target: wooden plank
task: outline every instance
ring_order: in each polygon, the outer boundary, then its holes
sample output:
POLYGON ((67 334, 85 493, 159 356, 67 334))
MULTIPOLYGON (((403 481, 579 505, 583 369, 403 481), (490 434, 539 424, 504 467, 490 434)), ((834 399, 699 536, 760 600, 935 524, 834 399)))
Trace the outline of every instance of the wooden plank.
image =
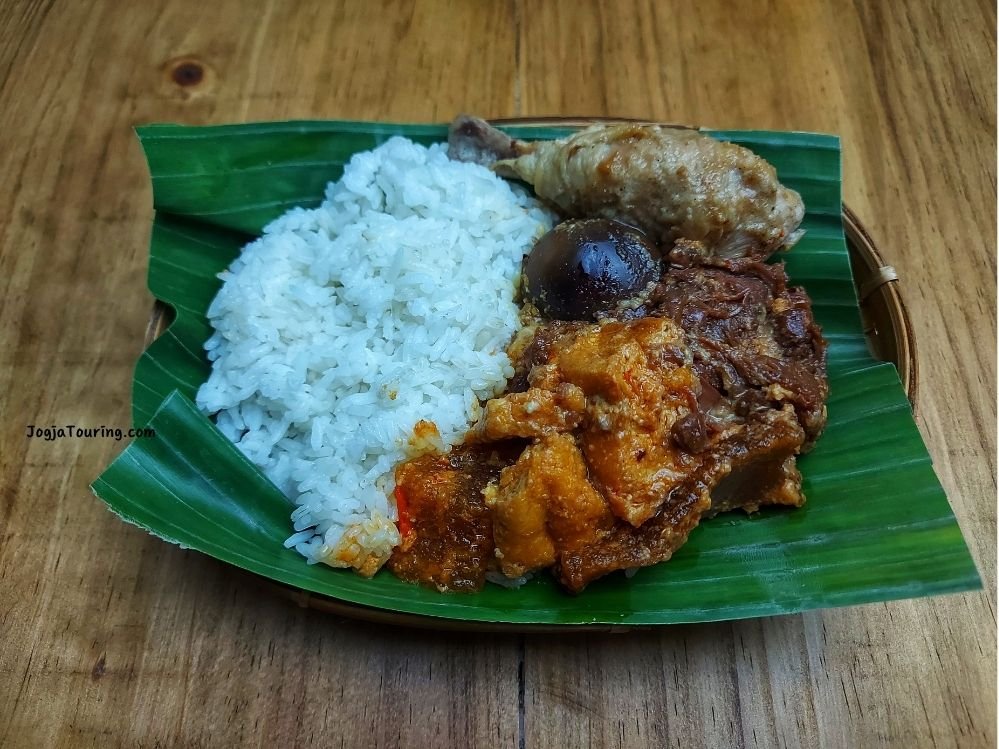
POLYGON ((148 177, 131 126, 148 121, 214 122, 301 117, 440 119, 459 107, 510 115, 513 89, 503 72, 514 48, 504 6, 480 9, 468 4, 266 4, 251 12, 240 2, 101 3, 8 9, 1 24, 10 40, 22 39, 3 84, 0 208, 0 293, 0 377, 2 414, 0 531, 0 746, 229 746, 512 745, 518 733, 518 639, 409 633, 343 621, 295 607, 209 559, 176 549, 118 521, 91 495, 86 485, 122 446, 107 440, 29 441, 25 424, 128 425, 130 379, 151 302, 144 280, 150 218, 148 177), (186 54, 205 64, 202 84, 185 88, 171 80, 168 61, 186 54), (458 33, 444 47, 445 22, 458 33))
POLYGON ((521 98, 529 114, 574 113, 655 117, 669 122, 836 132, 844 138, 845 200, 857 211, 900 276, 919 343, 921 428, 987 585, 981 593, 619 638, 588 638, 582 642, 527 641, 527 733, 529 745, 616 746, 668 745, 745 746, 985 746, 995 743, 995 80, 994 7, 958 2, 944 13, 928 4, 744 4, 704 3, 686 5, 634 1, 609 5, 596 2, 522 4, 520 34, 524 55, 521 98))
POLYGON ((0 466, 0 744, 7 746, 223 745, 630 746, 985 746, 995 744, 995 8, 985 3, 757 4, 648 2, 324 2, 198 3, 188 0, 125 4, 107 1, 88 4, 33 2, 0 5, 0 175, 0 466), (629 635, 568 638, 435 635, 352 623, 296 608, 211 560, 176 549, 118 521, 91 497, 85 486, 121 447, 112 440, 28 440, 26 424, 127 425, 130 377, 151 299, 144 285, 151 196, 132 125, 152 121, 209 122, 310 117, 442 120, 461 110, 492 116, 602 114, 721 126, 825 130, 844 136, 845 194, 900 275, 921 348, 920 424, 986 583, 984 593, 629 635), (170 62, 188 56, 203 67, 199 84, 178 85, 170 62))

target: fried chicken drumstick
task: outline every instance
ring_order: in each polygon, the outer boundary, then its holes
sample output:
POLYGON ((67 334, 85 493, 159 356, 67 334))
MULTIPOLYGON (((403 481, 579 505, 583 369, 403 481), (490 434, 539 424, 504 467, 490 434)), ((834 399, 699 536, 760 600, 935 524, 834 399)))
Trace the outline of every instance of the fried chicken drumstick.
POLYGON ((641 229, 667 250, 680 238, 700 241, 715 255, 727 258, 745 257, 764 258, 783 248, 788 248, 800 238, 804 207, 800 195, 780 184, 773 166, 746 148, 711 138, 696 131, 645 124, 600 125, 590 127, 561 140, 528 142, 513 139, 480 119, 463 115, 453 121, 449 135, 449 155, 454 159, 488 165, 502 176, 518 178, 532 185, 537 195, 555 206, 566 218, 593 217, 613 219, 641 229))

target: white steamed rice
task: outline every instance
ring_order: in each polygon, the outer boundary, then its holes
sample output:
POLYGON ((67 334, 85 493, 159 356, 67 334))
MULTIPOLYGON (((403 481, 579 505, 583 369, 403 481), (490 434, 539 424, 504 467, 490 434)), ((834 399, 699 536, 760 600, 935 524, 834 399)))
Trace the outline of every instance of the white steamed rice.
POLYGON ((480 166, 450 161, 442 144, 425 148, 397 136, 375 150, 354 155, 339 181, 328 185, 323 205, 313 210, 293 209, 267 226, 220 277, 225 282, 207 312, 215 331, 205 346, 214 367, 196 399, 201 410, 216 414, 219 429, 298 506, 290 515, 295 532, 285 541, 311 561, 373 573, 400 540, 395 525, 393 468, 414 452, 414 428, 421 419, 435 424, 441 438, 430 441, 443 450, 460 440, 478 414, 480 403, 502 390, 513 369, 504 349, 519 326, 514 290, 522 259, 538 236, 552 226, 550 217, 533 198, 480 166))

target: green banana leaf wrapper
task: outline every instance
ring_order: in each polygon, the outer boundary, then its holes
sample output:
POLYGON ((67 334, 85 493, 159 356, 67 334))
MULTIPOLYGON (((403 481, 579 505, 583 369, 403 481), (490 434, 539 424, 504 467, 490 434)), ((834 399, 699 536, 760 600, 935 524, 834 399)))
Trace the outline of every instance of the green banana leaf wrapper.
MULTIPOLYGON (((153 427, 156 437, 134 440, 93 484, 93 490, 117 515, 161 537, 288 586, 377 609, 465 621, 532 625, 642 625, 725 620, 976 589, 981 583, 954 516, 934 471, 893 365, 874 361, 866 347, 841 219, 841 157, 838 137, 820 134, 752 131, 716 131, 711 134, 747 146, 775 165, 782 182, 802 193, 807 209, 804 239, 783 257, 792 282, 806 287, 829 344, 829 426, 813 451, 799 460, 808 504, 798 510, 765 510, 752 516, 730 513, 702 523, 670 562, 643 569, 629 579, 619 572, 596 582, 578 597, 566 594, 545 574, 515 590, 491 586, 477 594, 445 594, 404 583, 384 569, 371 579, 320 565, 312 566, 282 543, 291 533, 291 502, 198 411, 192 400, 211 369, 202 347, 212 331, 204 313, 221 284, 217 277, 265 224, 291 207, 319 205, 327 182, 337 179, 352 155, 400 134, 425 144, 446 139, 446 126, 361 122, 315 121, 200 127, 154 125, 138 129, 152 177, 155 213, 150 246, 149 289, 177 313, 170 327, 142 354, 135 369, 132 406, 135 425, 153 427)), ((562 137, 572 129, 555 126, 505 128, 514 136, 531 139, 562 137)))

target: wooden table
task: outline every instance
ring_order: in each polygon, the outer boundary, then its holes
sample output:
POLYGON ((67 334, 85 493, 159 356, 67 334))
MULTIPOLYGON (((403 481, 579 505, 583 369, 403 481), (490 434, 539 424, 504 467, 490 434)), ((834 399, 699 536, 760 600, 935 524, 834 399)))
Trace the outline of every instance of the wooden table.
POLYGON ((141 2, 36 0, 0 4, 0 633, 0 745, 7 746, 605 746, 986 746, 996 742, 995 501, 996 253, 995 9, 989 2, 932 3, 524 2, 258 2, 173 0, 141 2), (208 558, 169 546, 115 519, 86 487, 123 445, 112 440, 28 440, 26 425, 128 426, 130 379, 151 301, 144 284, 151 201, 147 173, 131 126, 152 121, 199 123, 292 118, 338 118, 443 121, 462 110, 492 116, 588 114, 630 116, 715 126, 830 131, 844 137, 845 194, 900 275, 920 345, 920 426, 986 584, 984 592, 759 620, 619 635, 540 637, 434 634, 356 623, 297 608, 208 558))

